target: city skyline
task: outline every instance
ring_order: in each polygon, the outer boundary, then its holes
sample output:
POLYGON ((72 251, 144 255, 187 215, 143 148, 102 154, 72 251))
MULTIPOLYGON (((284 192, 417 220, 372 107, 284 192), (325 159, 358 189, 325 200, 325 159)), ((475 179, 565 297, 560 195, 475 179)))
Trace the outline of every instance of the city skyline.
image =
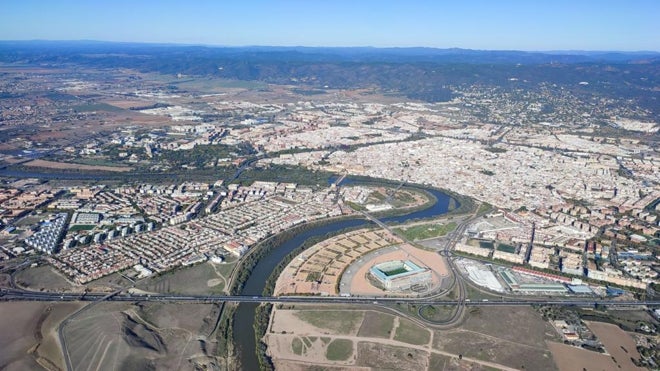
POLYGON ((549 51, 564 50, 615 51, 660 51, 660 37, 656 19, 660 11, 660 3, 642 0, 630 2, 610 1, 583 1, 578 4, 564 0, 545 4, 511 1, 492 3, 480 1, 456 4, 443 4, 427 1, 401 3, 393 1, 365 1, 353 4, 343 0, 325 3, 300 1, 221 3, 202 1, 192 5, 177 1, 131 3, 126 1, 113 2, 111 6, 103 2, 62 1, 55 3, 32 1, 6 3, 0 18, 0 40, 88 40, 153 43, 194 44, 222 46, 251 46, 255 45, 336 47, 343 46, 462 48, 469 49, 549 51))

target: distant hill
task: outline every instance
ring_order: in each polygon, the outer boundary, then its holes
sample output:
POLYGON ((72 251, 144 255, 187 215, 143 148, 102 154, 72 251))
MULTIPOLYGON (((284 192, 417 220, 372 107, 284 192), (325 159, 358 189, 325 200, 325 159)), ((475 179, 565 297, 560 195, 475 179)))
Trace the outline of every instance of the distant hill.
POLYGON ((220 47, 189 45, 118 43, 91 41, 0 41, 0 62, 30 64, 45 66, 76 65, 100 68, 128 68, 148 72, 222 77, 243 80, 257 80, 269 83, 290 84, 321 88, 343 88, 376 87, 387 93, 401 94, 414 99, 432 102, 451 100, 454 86, 480 84, 519 89, 512 81, 524 81, 527 89, 542 83, 556 84, 575 93, 635 100, 641 106, 660 116, 660 52, 560 51, 541 52, 419 48, 382 48, 360 47, 332 48, 258 46, 246 47, 220 47))

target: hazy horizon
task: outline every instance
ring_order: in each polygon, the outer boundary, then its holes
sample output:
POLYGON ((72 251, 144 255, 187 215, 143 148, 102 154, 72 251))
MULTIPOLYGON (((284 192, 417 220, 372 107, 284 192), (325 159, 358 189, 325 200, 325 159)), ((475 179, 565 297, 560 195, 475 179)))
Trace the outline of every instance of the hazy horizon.
POLYGON ((9 43, 7 42, 26 43, 34 42, 53 43, 77 43, 122 44, 145 45, 166 46, 224 48, 283 48, 294 49, 298 48, 317 49, 372 49, 376 50, 409 49, 450 50, 475 51, 518 52, 555 54, 560 53, 573 54, 590 53, 588 54, 609 53, 642 54, 644 53, 660 54, 660 50, 648 50, 586 49, 550 49, 546 50, 542 49, 489 49, 467 48, 453 46, 445 47, 417 46, 383 46, 361 45, 339 45, 335 46, 319 45, 278 45, 256 44, 235 45, 223 44, 192 43, 176 42, 155 42, 133 41, 121 41, 86 39, 0 39, 0 42, 9 43))
POLYGON ((496 3, 476 0, 444 4, 433 1, 400 2, 367 0, 356 3, 346 1, 318 2, 292 0, 273 2, 253 0, 237 3, 202 1, 192 3, 170 0, 133 2, 122 0, 112 2, 94 1, 79 2, 71 0, 48 2, 26 0, 8 2, 0 15, 0 39, 13 41, 32 40, 94 40, 114 42, 173 44, 234 47, 251 46, 361 47, 392 48, 428 47, 442 49, 455 48, 476 50, 555 51, 660 51, 660 29, 657 25, 657 17, 660 13, 660 2, 649 0, 636 0, 625 2, 610 0, 588 0, 577 2, 566 0, 543 3, 513 0, 496 3))

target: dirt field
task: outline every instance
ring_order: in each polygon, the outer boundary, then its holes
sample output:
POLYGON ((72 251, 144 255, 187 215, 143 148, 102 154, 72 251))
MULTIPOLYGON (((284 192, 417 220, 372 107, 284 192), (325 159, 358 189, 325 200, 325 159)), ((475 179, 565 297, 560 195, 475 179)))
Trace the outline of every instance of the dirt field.
POLYGON ((428 370, 458 371, 472 371, 491 370, 495 369, 490 367, 478 364, 464 360, 460 360, 454 357, 449 357, 444 355, 433 353, 430 357, 429 361, 428 370))
POLYGON ((603 344, 607 352, 612 356, 613 360, 617 365, 626 370, 645 370, 634 365, 632 359, 640 359, 641 357, 637 350, 635 342, 632 337, 615 325, 601 322, 586 322, 588 326, 603 344))
POLYGON ((409 320, 402 318, 398 321, 398 326, 396 327, 396 331, 393 339, 402 342, 410 344, 419 345, 428 345, 431 338, 431 335, 428 329, 423 328, 409 320))
POLYGON ((2 302, 0 306, 0 327, 2 331, 0 338, 0 369, 7 370, 26 370, 41 369, 43 365, 50 368, 63 368, 63 364, 57 336, 57 327, 64 318, 83 305, 75 303, 2 302))
POLYGON ((560 343, 548 342, 548 346, 551 351, 560 371, 566 371, 583 370, 613 371, 617 370, 620 371, 626 369, 620 368, 612 361, 610 356, 560 343))
POLYGON ((310 293, 321 293, 327 295, 338 295, 337 288, 343 272, 351 264, 370 252, 379 250, 385 247, 401 243, 400 239, 385 231, 374 231, 370 229, 361 229, 336 236, 320 242, 301 253, 287 265, 278 278, 275 289, 275 295, 310 293))
POLYGON ((296 334, 321 334, 344 335, 356 335, 359 329, 364 315, 364 311, 336 311, 330 310, 326 311, 314 310, 276 310, 272 319, 271 331, 275 333, 290 332, 293 327, 296 334))
POLYGON ((427 368, 429 353, 415 349, 368 342, 360 342, 358 345, 358 352, 357 365, 370 367, 377 370, 422 370, 427 368))
POLYGON ((393 323, 395 316, 373 311, 366 311, 365 314, 364 319, 358 332, 358 335, 362 337, 390 338, 391 336, 393 323))
POLYGON ((123 100, 115 99, 105 100, 101 101, 101 102, 117 107, 124 109, 128 109, 138 107, 144 107, 152 105, 158 102, 154 101, 151 101, 135 99, 127 99, 123 100))
POLYGON ((28 162, 24 164, 25 166, 46 168, 61 169, 73 170, 94 171, 126 172, 133 170, 131 167, 109 166, 99 166, 71 163, 56 162, 38 159, 28 162))
POLYGON ((67 280, 64 276, 49 265, 42 265, 37 267, 25 269, 16 274, 15 280, 16 284, 29 290, 44 291, 55 291, 59 292, 76 291, 82 291, 84 287, 80 286, 77 287, 67 280))
POLYGON ((523 307, 508 308, 504 307, 485 307, 471 310, 468 314, 465 322, 460 328, 443 331, 435 331, 433 338, 433 348, 480 360, 489 361, 519 369, 550 370, 556 369, 552 356, 546 344, 546 340, 558 340, 557 335, 547 322, 543 321, 540 315, 531 308, 523 307), (521 336, 521 329, 524 329, 524 336, 521 336))
MULTIPOLYGON (((276 366, 286 369, 310 370, 343 368, 377 370, 437 370, 437 364, 449 370, 516 369, 522 366, 516 359, 522 359, 522 365, 530 369, 555 369, 549 352, 520 344, 501 340, 485 335, 464 331, 444 332, 440 334, 423 328, 407 319, 371 310, 364 311, 347 309, 325 310, 315 306, 307 309, 274 309, 271 319, 270 329, 265 338, 268 348, 268 352, 276 366), (466 357, 459 361, 459 354, 464 354, 464 349, 437 349, 430 345, 434 343, 434 336, 447 336, 449 333, 449 345, 461 344, 468 348, 472 346, 472 341, 476 339, 476 346, 484 347, 479 336, 496 345, 495 350, 505 351, 505 362, 519 364, 515 367, 492 359, 478 359, 466 357), (533 364, 543 368, 531 368, 533 364), (507 347, 502 346, 497 342, 504 343, 507 347), (526 356, 525 352, 534 354, 526 356)), ((442 339, 438 344, 446 344, 442 339)))
POLYGON ((210 262, 206 262, 189 268, 178 269, 160 276, 147 279, 141 282, 137 287, 142 290, 151 292, 199 295, 210 294, 224 294, 227 286, 226 277, 228 278, 235 263, 229 263, 215 264, 210 262))
POLYGON ((206 337, 212 329, 217 313, 217 307, 213 305, 189 305, 150 303, 135 305, 127 303, 101 303, 82 314, 66 326, 65 331, 69 353, 75 369, 87 370, 140 369, 193 369, 196 364, 204 363, 213 358, 207 355, 209 344, 206 337))

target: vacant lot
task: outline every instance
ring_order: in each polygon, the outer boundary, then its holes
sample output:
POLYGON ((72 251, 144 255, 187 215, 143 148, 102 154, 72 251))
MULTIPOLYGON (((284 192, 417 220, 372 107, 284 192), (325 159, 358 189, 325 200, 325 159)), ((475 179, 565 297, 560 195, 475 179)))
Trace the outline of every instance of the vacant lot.
POLYGON ((114 166, 86 165, 85 164, 71 163, 58 162, 43 160, 35 160, 22 164, 25 166, 45 168, 61 169, 83 171, 98 171, 121 172, 127 172, 132 170, 132 167, 114 166))
POLYGON ((521 307, 510 308, 504 307, 482 307, 469 312, 465 323, 458 329, 443 331, 436 331, 434 335, 433 348, 476 359, 493 362, 515 368, 521 368, 539 370, 551 370, 556 368, 546 342, 548 340, 557 340, 557 335, 533 308, 521 307))
POLYGON ((145 321, 157 328, 173 328, 201 334, 208 334, 215 324, 212 320, 210 323, 207 319, 215 320, 219 311, 218 305, 212 304, 204 304, 174 303, 166 304, 151 302, 144 302, 135 307, 135 314, 145 321))
POLYGON ((417 345, 424 345, 429 343, 430 339, 430 331, 421 327, 409 320, 402 318, 400 318, 398 327, 397 327, 394 339, 395 340, 410 344, 417 345))
MULTIPOLYGON (((355 369, 392 370, 492 370, 488 366, 516 369, 543 370, 556 370, 547 346, 537 347, 461 329, 431 332, 427 329, 405 318, 370 310, 365 311, 346 309, 327 310, 328 306, 317 305, 298 309, 275 309, 270 329, 265 338, 269 354, 279 369, 312 370, 351 366, 355 369), (463 359, 459 361, 459 355, 464 355, 463 359)), ((507 332, 520 334, 519 327, 511 326, 507 332)))
POLYGON ((612 359, 617 365, 626 370, 645 370, 634 365, 632 359, 639 360, 641 357, 637 350, 635 342, 632 337, 615 325, 601 322, 587 322, 588 327, 592 330, 595 335, 600 339, 608 353, 612 355, 612 359))
POLYGON ((215 264, 210 262, 206 262, 192 267, 178 269, 164 274, 160 276, 149 278, 141 282, 137 287, 146 291, 164 293, 189 294, 193 295, 216 294, 222 294, 227 286, 226 281, 235 263, 229 263, 215 264))
POLYGON ((429 353, 424 351, 395 346, 369 342, 358 342, 358 355, 356 363, 359 366, 370 367, 376 370, 425 370, 428 362, 429 353))
POLYGON ((0 339, 0 369, 7 370, 17 370, 40 369, 39 364, 47 365, 52 368, 63 368, 56 330, 58 325, 65 318, 83 305, 76 303, 6 302, 1 302, 0 307, 0 328, 2 332, 0 339))
POLYGON ((621 370, 626 370, 617 366, 612 360, 610 356, 603 354, 555 342, 549 342, 548 345, 552 353, 558 368, 561 371, 588 370, 610 371, 621 370))
POLYGON ((430 371, 436 370, 451 371, 470 371, 493 370, 497 370, 492 368, 464 360, 459 360, 458 358, 446 356, 444 355, 433 353, 430 357, 428 369, 430 371))
POLYGON ((165 304, 147 304, 143 306, 126 303, 100 303, 83 313, 67 325, 64 332, 68 349, 74 368, 82 370, 151 369, 194 369, 196 364, 208 361, 209 358, 203 345, 208 334, 208 324, 213 322, 213 305, 201 305, 195 309, 193 305, 165 304))
MULTIPOLYGON (((33 268, 27 268, 17 273, 15 277, 15 282, 20 286, 30 290, 41 291, 72 291, 74 285, 67 280, 64 276, 52 267, 48 265, 43 265, 33 268)), ((80 291, 83 287, 79 287, 80 291)))
POLYGON ((427 305, 421 308, 421 313, 422 317, 429 320, 434 321, 445 321, 449 319, 453 315, 456 310, 456 307, 452 306, 427 305))
POLYGON ((330 333, 343 335, 356 334, 359 328, 365 312, 359 311, 329 311, 297 311, 293 314, 299 319, 320 329, 330 331, 330 333))
POLYGON ((540 314, 530 307, 481 307, 469 312, 466 322, 461 328, 506 340, 537 347, 545 347, 545 341, 549 339, 558 339, 554 330, 548 322, 544 321, 540 314), (525 329, 525 336, 521 336, 520 329, 525 329))
POLYGON ((349 359, 353 354, 353 343, 351 340, 343 339, 335 339, 330 342, 327 347, 326 354, 326 358, 331 361, 345 361, 349 359))
POLYGON ((394 316, 374 311, 366 311, 363 322, 358 332, 358 336, 365 337, 390 338, 392 328, 394 319, 394 316))
POLYGON ((2 336, 0 336, 0 369, 9 368, 13 363, 15 368, 18 365, 29 365, 36 366, 36 360, 32 356, 28 354, 28 350, 34 346, 36 342, 35 335, 37 331, 37 325, 35 321, 47 307, 47 303, 9 302, 4 302, 0 304, 0 328, 2 328, 2 336))

